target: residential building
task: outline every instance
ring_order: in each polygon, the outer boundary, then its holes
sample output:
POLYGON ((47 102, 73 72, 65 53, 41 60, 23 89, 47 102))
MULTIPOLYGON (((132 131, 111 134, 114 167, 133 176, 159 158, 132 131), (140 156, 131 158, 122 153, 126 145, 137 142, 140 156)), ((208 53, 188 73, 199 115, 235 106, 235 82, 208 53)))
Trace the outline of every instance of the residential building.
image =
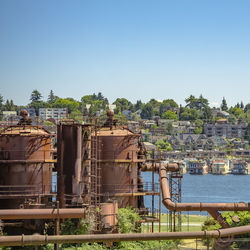
POLYGON ((36 112, 35 108, 28 108, 26 109, 29 114, 30 117, 36 116, 36 112))
POLYGON ((245 135, 246 130, 247 126, 247 123, 231 124, 224 121, 221 121, 214 124, 204 124, 204 135, 205 133, 208 137, 217 136, 222 136, 226 138, 243 138, 245 135))
POLYGON ((46 120, 50 118, 52 118, 57 121, 61 119, 66 119, 68 116, 68 112, 67 108, 40 108, 39 111, 39 117, 40 117, 44 120, 46 120))
POLYGON ((212 108, 211 112, 212 110, 212 115, 215 117, 227 118, 231 115, 227 112, 225 111, 223 111, 219 108, 212 108))
POLYGON ((125 110, 121 112, 123 113, 121 114, 125 115, 128 120, 131 120, 132 118, 132 112, 129 110, 125 110))
POLYGON ((3 117, 3 119, 9 119, 13 118, 17 116, 17 112, 15 111, 2 111, 3 117))
POLYGON ((128 129, 136 133, 139 132, 140 128, 139 126, 139 122, 133 121, 128 121, 128 129))

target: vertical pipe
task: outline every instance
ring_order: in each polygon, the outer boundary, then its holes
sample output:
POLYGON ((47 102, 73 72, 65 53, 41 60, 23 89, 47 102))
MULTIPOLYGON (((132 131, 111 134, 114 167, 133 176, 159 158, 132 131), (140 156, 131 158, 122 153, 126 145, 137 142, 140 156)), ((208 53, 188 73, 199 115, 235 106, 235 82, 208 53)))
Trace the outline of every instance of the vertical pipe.
MULTIPOLYGON (((161 193, 159 189, 159 232, 161 232, 161 193)), ((160 187, 159 188, 160 190, 160 187)))
MULTIPOLYGON (((152 174, 152 188, 153 194, 154 192, 154 178, 155 164, 155 160, 154 162, 155 158, 155 153, 153 150, 152 155, 153 160, 152 165, 153 165, 152 174)), ((154 194, 152 196, 152 218, 154 218, 154 194)), ((154 232, 154 223, 152 220, 152 232, 154 232)))
POLYGON ((81 193, 80 187, 81 177, 81 171, 82 165, 81 167, 82 149, 82 127, 81 125, 77 125, 76 128, 76 157, 74 169, 74 175, 72 189, 73 187, 73 194, 79 196, 81 193))
POLYGON ((63 169, 64 147, 64 141, 62 140, 63 126, 62 124, 59 124, 57 128, 57 146, 58 152, 57 177, 57 192, 60 208, 64 208, 65 206, 64 187, 64 178, 63 173, 64 173, 63 169))
MULTIPOLYGON (((59 201, 57 201, 57 212, 56 227, 56 235, 60 235, 60 225, 59 210, 59 201)), ((59 244, 58 243, 56 244, 55 245, 56 250, 57 250, 61 249, 59 248, 59 244)))

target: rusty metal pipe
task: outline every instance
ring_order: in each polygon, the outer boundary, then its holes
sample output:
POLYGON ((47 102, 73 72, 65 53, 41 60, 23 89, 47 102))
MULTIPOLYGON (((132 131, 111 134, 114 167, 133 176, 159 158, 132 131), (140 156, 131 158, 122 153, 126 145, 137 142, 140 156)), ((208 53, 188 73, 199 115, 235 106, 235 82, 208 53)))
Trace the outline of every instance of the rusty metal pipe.
POLYGON ((181 232, 154 233, 132 234, 108 234, 86 235, 64 235, 58 236, 36 235, 7 236, 0 236, 0 246, 13 246, 36 245, 42 245, 52 243, 58 244, 65 243, 73 243, 96 242, 109 242, 132 241, 148 241, 153 240, 188 239, 195 239, 218 238, 242 234, 250 232, 250 226, 241 226, 232 228, 207 231, 181 232))
POLYGON ((61 209, 57 210, 56 208, 54 209, 16 209, 0 210, 0 219, 4 220, 33 219, 56 219, 59 217, 60 219, 71 218, 84 218, 86 213, 85 209, 79 208, 73 208, 61 209))
MULTIPOLYGON (((179 165, 176 163, 169 163, 167 164, 161 163, 161 167, 164 167, 165 168, 167 172, 176 172, 180 170, 179 165)), ((153 165, 154 164, 147 164, 142 166, 141 171, 145 172, 149 171, 153 171, 153 167, 154 169, 154 171, 159 171, 160 167, 160 164, 155 164, 154 168, 153 165)))
POLYGON ((206 211, 208 212, 212 210, 223 211, 250 211, 250 203, 201 203, 181 203, 173 202, 171 199, 170 191, 169 190, 167 173, 166 168, 162 167, 159 172, 160 182, 161 183, 162 195, 163 203, 166 207, 168 209, 172 211, 206 211))

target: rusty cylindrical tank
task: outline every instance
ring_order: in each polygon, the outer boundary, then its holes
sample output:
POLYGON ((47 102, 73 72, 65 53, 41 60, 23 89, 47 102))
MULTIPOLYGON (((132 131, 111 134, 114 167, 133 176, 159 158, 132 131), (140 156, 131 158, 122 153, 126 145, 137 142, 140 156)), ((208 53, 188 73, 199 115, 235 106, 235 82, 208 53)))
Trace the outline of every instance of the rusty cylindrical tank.
POLYGON ((108 203, 101 203, 100 207, 101 209, 101 215, 103 227, 106 229, 112 228, 116 226, 117 226, 118 220, 117 221, 118 211, 118 203, 116 202, 110 202, 108 203))
POLYGON ((32 199, 36 198, 36 203, 40 201, 39 199, 44 197, 44 198, 51 194, 52 169, 51 138, 51 134, 41 127, 28 125, 19 125, 8 127, 0 132, 0 196, 1 200, 0 205, 0 209, 7 208, 17 208, 26 201, 32 199))
MULTIPOLYGON (((138 207, 138 202, 137 198, 130 194, 138 192, 138 180, 137 182, 138 172, 137 156, 138 148, 138 135, 133 134, 132 132, 125 128, 118 128, 114 127, 110 129, 110 128, 105 127, 100 129, 97 133, 97 137, 99 148, 97 151, 97 157, 100 161, 101 175, 101 194, 104 202, 111 197, 115 197, 118 201, 119 207, 138 207)), ((92 135, 92 143, 94 139, 94 135, 92 135)))

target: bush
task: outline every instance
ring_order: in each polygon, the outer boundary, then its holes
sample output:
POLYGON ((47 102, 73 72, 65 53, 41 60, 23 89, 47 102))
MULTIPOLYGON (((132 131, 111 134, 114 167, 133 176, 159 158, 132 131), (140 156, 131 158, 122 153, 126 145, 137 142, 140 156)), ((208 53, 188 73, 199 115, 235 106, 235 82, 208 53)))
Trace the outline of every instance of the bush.
MULTIPOLYGON (((246 211, 239 211, 237 212, 226 212, 222 213, 222 217, 226 219, 227 223, 232 227, 236 227, 240 226, 249 225, 250 223, 250 212, 246 211), (238 219, 236 223, 233 219, 233 218, 237 218, 238 219)), ((248 249, 250 249, 250 241, 241 241, 237 242, 237 239, 244 238, 250 238, 250 233, 247 234, 237 235, 234 237, 236 240, 233 244, 233 247, 248 249)), ((221 227, 218 222, 211 218, 208 218, 204 223, 202 227, 202 230, 215 230, 221 228, 221 227)))
POLYGON ((130 208, 120 208, 118 211, 118 226, 120 230, 121 233, 137 233, 141 231, 141 229, 139 221, 141 220, 140 216, 136 213, 134 209, 130 208))

